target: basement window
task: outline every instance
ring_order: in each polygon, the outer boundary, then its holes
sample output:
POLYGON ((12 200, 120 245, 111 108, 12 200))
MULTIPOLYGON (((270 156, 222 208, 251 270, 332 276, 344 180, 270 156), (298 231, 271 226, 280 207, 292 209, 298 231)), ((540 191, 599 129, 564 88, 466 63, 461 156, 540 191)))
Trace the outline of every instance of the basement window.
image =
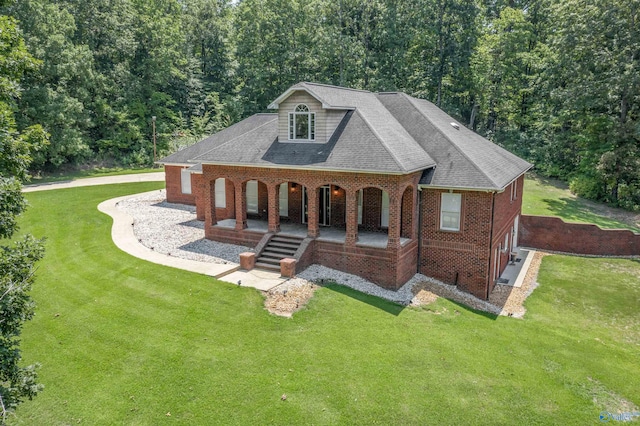
POLYGON ((460 231, 461 198, 461 194, 457 193, 441 193, 441 200, 440 229, 448 231, 460 231))
POLYGON ((295 107, 294 112, 289 112, 289 140, 298 140, 315 141, 315 113, 311 112, 306 104, 299 104, 295 107))

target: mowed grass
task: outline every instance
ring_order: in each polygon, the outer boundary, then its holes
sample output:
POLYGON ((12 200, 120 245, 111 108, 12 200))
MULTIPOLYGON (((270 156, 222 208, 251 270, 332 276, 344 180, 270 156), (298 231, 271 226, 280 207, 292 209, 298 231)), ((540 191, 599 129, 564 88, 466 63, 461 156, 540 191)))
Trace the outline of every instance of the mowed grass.
POLYGON ((566 185, 559 181, 540 177, 530 174, 525 177, 522 210, 523 214, 532 215, 555 216, 562 218, 566 222, 595 224, 604 229, 628 229, 640 234, 640 213, 635 213, 597 203, 578 197, 571 193, 566 185))
POLYGON ((23 231, 48 237, 46 258, 41 262, 32 294, 38 305, 36 317, 25 326, 22 346, 25 363, 41 362, 40 380, 46 387, 43 393, 20 406, 11 424, 40 425, 92 424, 320 424, 597 424, 600 411, 626 410, 640 404, 640 335, 638 313, 640 290, 640 263, 630 260, 604 260, 555 256, 544 258, 539 287, 527 301, 528 312, 524 320, 482 314, 443 299, 422 308, 406 308, 338 286, 319 289, 307 307, 289 319, 273 316, 264 309, 262 295, 256 290, 223 283, 210 278, 141 261, 118 250, 110 239, 111 219, 95 210, 98 203, 108 198, 160 188, 161 182, 79 188, 27 194, 32 206, 21 222, 23 231))
POLYGON ((26 184, 38 184, 71 181, 78 179, 111 176, 115 176, 129 174, 135 174, 161 172, 163 171, 163 167, 157 168, 132 168, 110 167, 99 167, 83 170, 68 171, 49 173, 32 177, 30 181, 26 184))

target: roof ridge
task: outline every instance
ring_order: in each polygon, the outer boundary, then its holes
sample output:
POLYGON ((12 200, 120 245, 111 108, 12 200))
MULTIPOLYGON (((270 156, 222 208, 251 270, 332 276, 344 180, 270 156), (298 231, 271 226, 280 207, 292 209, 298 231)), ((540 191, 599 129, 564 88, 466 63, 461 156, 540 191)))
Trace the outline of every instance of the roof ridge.
POLYGON ((404 95, 408 100, 412 107, 428 121, 437 129, 439 130, 441 135, 448 140, 453 147, 465 158, 469 161, 472 166, 490 182, 497 188, 503 188, 498 184, 489 176, 461 149, 446 133, 442 132, 438 126, 419 108, 416 105, 415 101, 420 100, 405 93, 401 92, 398 94, 404 95))
POLYGON ((352 91, 366 93, 373 93, 373 92, 363 89, 358 89, 339 86, 321 83, 303 81, 297 84, 307 84, 311 85, 327 87, 344 90, 348 91, 352 91))
MULTIPOLYGON (((207 151, 202 153, 193 159, 188 161, 193 161, 200 157, 205 155, 226 145, 247 134, 254 132, 264 126, 278 119, 278 114, 268 114, 274 116, 274 119, 270 120, 239 135, 207 151)), ((260 114, 255 114, 247 118, 249 118, 260 114)))
POLYGON ((361 118, 370 130, 375 136, 378 140, 380 144, 391 156, 396 164, 399 168, 404 170, 404 168, 400 162, 397 157, 387 146, 383 141, 383 140, 376 130, 371 125, 364 115, 360 113, 360 112, 357 108, 355 111, 361 118))

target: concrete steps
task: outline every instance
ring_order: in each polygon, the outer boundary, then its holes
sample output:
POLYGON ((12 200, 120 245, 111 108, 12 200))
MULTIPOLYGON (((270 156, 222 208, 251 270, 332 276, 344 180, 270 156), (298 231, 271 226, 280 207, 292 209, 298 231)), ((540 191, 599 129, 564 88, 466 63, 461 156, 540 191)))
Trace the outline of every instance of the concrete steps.
POLYGON ((280 261, 285 258, 292 258, 300 246, 303 240, 303 237, 287 236, 276 235, 271 238, 267 244, 257 257, 255 267, 258 268, 276 271, 280 271, 280 261))

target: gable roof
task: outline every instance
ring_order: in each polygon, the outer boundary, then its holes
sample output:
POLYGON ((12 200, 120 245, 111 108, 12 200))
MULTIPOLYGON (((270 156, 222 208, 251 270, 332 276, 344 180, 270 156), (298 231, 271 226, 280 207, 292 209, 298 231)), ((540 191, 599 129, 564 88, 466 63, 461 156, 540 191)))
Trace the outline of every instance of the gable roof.
POLYGON ((323 108, 345 111, 339 126, 326 143, 310 143, 282 142, 278 140, 278 114, 256 114, 196 144, 158 161, 167 164, 214 164, 264 167, 402 174, 423 171, 422 185, 453 188, 500 190, 530 168, 530 164, 461 125, 451 126, 455 120, 430 102, 414 98, 403 93, 378 93, 313 83, 303 82, 291 87, 268 106, 277 109, 281 103, 296 91, 305 91, 322 103, 323 108))
MULTIPOLYGON (((358 133, 370 132, 377 141, 388 153, 391 158, 385 159, 394 161, 397 165, 396 172, 407 173, 435 166, 435 162, 419 145, 404 128, 381 103, 376 94, 367 91, 307 82, 301 82, 291 87, 271 104, 268 108, 277 109, 280 103, 297 91, 305 91, 322 103, 324 109, 340 109, 355 110, 363 122, 358 122, 361 127, 367 126, 369 130, 359 129, 358 133)), ((373 159, 374 163, 383 159, 380 155, 373 159)), ((366 155, 366 152, 354 151, 360 154, 366 155)))

